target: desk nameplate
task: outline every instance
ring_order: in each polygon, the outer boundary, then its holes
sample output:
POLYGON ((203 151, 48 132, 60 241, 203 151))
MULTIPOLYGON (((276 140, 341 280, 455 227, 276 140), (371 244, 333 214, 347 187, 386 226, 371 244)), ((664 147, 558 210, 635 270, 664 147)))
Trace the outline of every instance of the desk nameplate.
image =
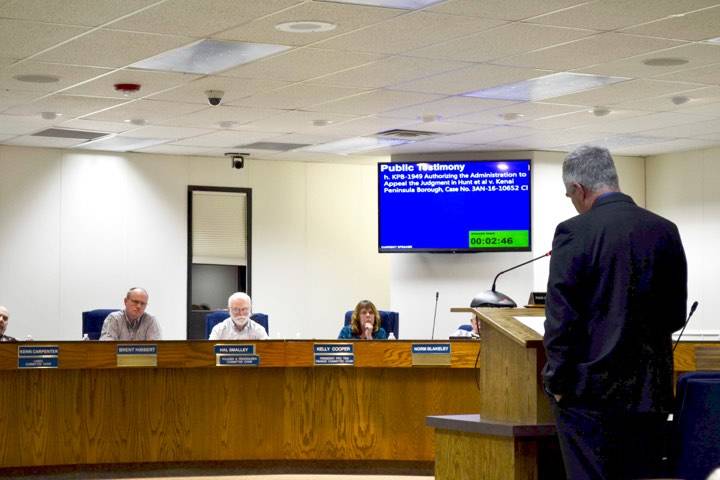
POLYGON ((58 368, 59 364, 59 347, 55 345, 47 345, 45 346, 18 346, 18 368, 22 369, 53 368, 58 368))
POLYGON ((450 343, 413 343, 411 348, 412 366, 451 366, 451 347, 450 343))
POLYGON ((314 361, 314 366, 323 366, 327 365, 342 366, 354 366, 355 362, 354 347, 352 343, 339 343, 319 344, 317 343, 313 345, 314 361))
POLYGON ((118 344, 116 351, 116 359, 118 367, 157 367, 157 344, 118 344))
POLYGON ((214 349, 216 360, 216 366, 234 366, 238 367, 249 366, 259 366, 260 362, 260 357, 256 353, 255 344, 215 344, 214 349))

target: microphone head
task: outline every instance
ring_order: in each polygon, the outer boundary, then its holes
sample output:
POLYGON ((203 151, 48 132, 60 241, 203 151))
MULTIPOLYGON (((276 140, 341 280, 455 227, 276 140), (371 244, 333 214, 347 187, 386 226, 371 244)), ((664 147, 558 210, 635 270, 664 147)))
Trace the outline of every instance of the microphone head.
POLYGON ((698 301, 694 301, 692 305, 690 310, 690 314, 694 313, 694 312, 697 308, 699 304, 699 302, 698 301))
POLYGON ((439 298, 439 291, 436 291, 436 300, 440 299, 439 298))

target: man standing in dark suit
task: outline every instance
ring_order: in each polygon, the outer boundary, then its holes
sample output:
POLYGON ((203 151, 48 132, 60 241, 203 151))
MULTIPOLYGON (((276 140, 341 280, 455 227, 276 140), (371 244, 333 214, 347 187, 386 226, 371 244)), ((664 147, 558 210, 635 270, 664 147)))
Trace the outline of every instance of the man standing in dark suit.
POLYGON ((563 164, 563 179, 567 195, 580 215, 558 224, 554 237, 547 293, 544 343, 547 359, 543 372, 544 388, 551 397, 564 463, 569 480, 598 479, 616 480, 655 477, 661 461, 663 430, 672 402, 673 359, 671 333, 683 327, 686 311, 687 283, 686 259, 677 227, 671 222, 636 205, 632 198, 620 192, 616 170, 610 152, 604 148, 583 146, 568 155, 563 164))

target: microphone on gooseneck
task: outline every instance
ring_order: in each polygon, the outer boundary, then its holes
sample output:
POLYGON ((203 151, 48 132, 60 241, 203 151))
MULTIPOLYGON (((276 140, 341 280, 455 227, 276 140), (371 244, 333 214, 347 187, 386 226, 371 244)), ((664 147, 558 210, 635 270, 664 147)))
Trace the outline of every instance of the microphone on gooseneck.
POLYGON ((673 354, 675 350, 690 319, 694 313, 697 308, 699 303, 698 301, 694 301, 692 305, 689 313, 685 323, 677 338, 673 347, 673 354))
POLYGON ((436 321, 438 304, 439 295, 439 291, 436 291, 435 302, 434 313, 432 330, 431 339, 432 341, 434 338, 435 325, 436 321))

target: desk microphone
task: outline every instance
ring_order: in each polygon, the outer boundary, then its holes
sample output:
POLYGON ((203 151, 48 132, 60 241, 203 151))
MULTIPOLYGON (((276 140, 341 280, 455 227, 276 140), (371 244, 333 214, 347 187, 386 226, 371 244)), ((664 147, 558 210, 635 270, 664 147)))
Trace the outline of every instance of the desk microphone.
POLYGON ((434 335, 436 319, 439 295, 439 291, 436 291, 434 313, 432 330, 431 339, 432 340, 434 339, 434 335))
POLYGON ((479 293, 471 301, 471 307, 506 307, 513 308, 517 306, 517 305, 511 298, 504 294, 496 291, 496 282, 499 276, 503 274, 538 260, 545 257, 550 256, 552 251, 549 252, 500 272, 494 278, 491 290, 479 293))
POLYGON ((698 301, 694 301, 692 305, 689 313, 685 323, 676 340, 673 347, 673 354, 675 350, 690 319, 694 313, 697 308, 699 303, 698 301))

